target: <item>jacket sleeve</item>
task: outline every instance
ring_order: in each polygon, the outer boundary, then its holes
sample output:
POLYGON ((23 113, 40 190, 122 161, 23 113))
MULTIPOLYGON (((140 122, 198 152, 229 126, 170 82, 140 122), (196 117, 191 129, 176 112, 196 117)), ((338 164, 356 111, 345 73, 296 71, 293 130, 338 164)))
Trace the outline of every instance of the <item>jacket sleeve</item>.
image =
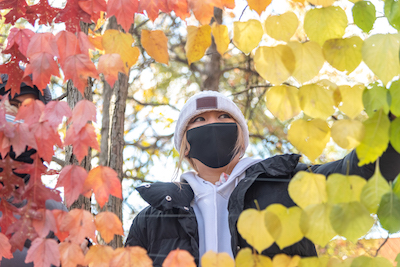
MULTIPOLYGON (((359 159, 358 158, 355 149, 343 158, 343 159, 336 161, 320 165, 314 165, 310 167, 312 172, 324 174, 326 177, 333 173, 347 174, 352 175, 358 175, 362 177, 367 179, 371 177, 374 173, 375 169, 375 162, 361 166, 358 166, 359 159)), ((390 143, 388 148, 382 155, 379 160, 379 167, 381 172, 385 179, 389 181, 393 181, 400 172, 400 154, 396 151, 394 149, 390 143)), ((307 165, 303 164, 299 164, 296 168, 295 172, 302 170, 308 170, 307 165)))
POLYGON ((126 246, 140 246, 148 250, 147 226, 148 222, 147 223, 148 216, 151 210, 151 207, 147 207, 138 214, 133 221, 131 226, 129 232, 125 245, 126 246))

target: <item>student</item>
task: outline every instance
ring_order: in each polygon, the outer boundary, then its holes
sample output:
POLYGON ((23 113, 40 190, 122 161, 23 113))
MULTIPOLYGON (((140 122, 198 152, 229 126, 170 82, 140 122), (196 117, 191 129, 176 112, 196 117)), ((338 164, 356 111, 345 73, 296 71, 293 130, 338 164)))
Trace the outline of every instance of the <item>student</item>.
MULTIPOLYGON (((272 203, 280 203, 288 207, 296 205, 289 196, 287 189, 290 179, 299 171, 308 171, 308 166, 299 162, 300 155, 293 154, 279 155, 263 160, 242 157, 249 143, 249 134, 246 121, 240 110, 231 100, 220 93, 212 91, 203 91, 190 98, 182 109, 176 124, 174 143, 180 154, 179 166, 184 159, 188 161, 193 170, 185 173, 180 178, 180 184, 159 182, 137 188, 143 199, 151 205, 138 214, 133 222, 126 242, 126 246, 140 246, 146 249, 155 266, 160 266, 170 251, 179 248, 189 251, 194 257, 197 264, 204 253, 210 250, 217 252, 226 252, 233 258, 242 247, 250 247, 238 232, 236 226, 239 215, 244 209, 255 208, 255 199, 262 210, 272 203)), ((312 172, 327 175, 332 173, 353 174, 368 178, 374 174, 375 163, 358 167, 358 159, 354 150, 343 159, 326 164, 310 166, 312 172)), ((270 257, 280 253, 304 256, 317 256, 313 242, 305 238, 299 242, 282 250, 275 244, 261 253, 270 257)), ((381 158, 380 165, 383 176, 392 181, 400 171, 400 155, 390 146, 381 158)))

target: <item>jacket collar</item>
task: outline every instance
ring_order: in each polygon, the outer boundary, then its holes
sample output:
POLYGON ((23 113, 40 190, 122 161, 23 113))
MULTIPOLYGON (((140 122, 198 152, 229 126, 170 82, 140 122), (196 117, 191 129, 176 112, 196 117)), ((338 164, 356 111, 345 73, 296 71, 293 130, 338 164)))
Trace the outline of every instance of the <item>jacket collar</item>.
POLYGON ((136 189, 140 194, 143 199, 147 202, 153 207, 157 209, 162 211, 171 210, 174 208, 183 209, 189 212, 190 204, 194 197, 194 193, 189 184, 185 183, 173 183, 155 182, 157 183, 148 184, 144 186, 138 187, 136 189))

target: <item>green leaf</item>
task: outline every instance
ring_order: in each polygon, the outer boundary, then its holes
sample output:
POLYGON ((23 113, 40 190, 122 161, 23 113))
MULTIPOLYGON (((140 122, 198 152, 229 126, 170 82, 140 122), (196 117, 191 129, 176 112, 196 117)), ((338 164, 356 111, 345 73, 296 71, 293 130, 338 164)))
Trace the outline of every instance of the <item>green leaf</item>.
POLYGON ((399 46, 400 34, 377 34, 371 36, 365 40, 363 45, 362 50, 363 59, 366 64, 382 81, 385 86, 396 76, 400 73, 399 54, 399 46))
POLYGON ((391 122, 390 129, 390 142, 395 150, 400 153, 400 117, 397 117, 396 119, 391 122))
POLYGON ((385 87, 381 86, 377 83, 373 83, 370 88, 365 88, 362 97, 364 106, 367 113, 369 117, 373 116, 375 112, 382 108, 385 113, 388 114, 389 110, 388 97, 389 99, 389 91, 385 87))
POLYGON ((367 181, 363 178, 359 176, 355 175, 344 175, 335 173, 330 175, 327 180, 327 186, 326 186, 328 197, 328 202, 335 204, 342 203, 346 203, 354 201, 360 201, 360 196, 363 188, 367 181))
POLYGON ((358 201, 354 201, 352 202, 339 204, 333 206, 330 216, 330 221, 333 228, 336 232, 338 234, 355 243, 358 239, 364 235, 370 230, 374 223, 374 219, 370 215, 369 211, 358 201))
POLYGON ((331 39, 326 41, 323 46, 323 53, 325 58, 328 62, 332 66, 340 71, 346 71, 350 73, 355 70, 362 60, 362 55, 361 50, 363 41, 359 36, 356 36, 348 38, 340 39, 342 38, 335 39, 331 39))
POLYGON ((367 183, 364 187, 361 194, 361 201, 368 210, 372 213, 376 213, 381 200, 382 196, 391 190, 389 185, 387 181, 383 177, 379 169, 379 165, 377 165, 375 171, 374 175, 369 179, 367 183))
POLYGON ((395 29, 400 30, 400 3, 396 0, 385 0, 385 4, 384 9, 385 15, 388 20, 388 21, 395 29))
POLYGON ((368 33, 373 27, 374 23, 376 19, 376 11, 375 7, 371 2, 367 1, 360 1, 356 3, 355 3, 352 9, 353 19, 355 24, 361 29, 365 32, 368 33))
POLYGON ((347 17, 345 12, 342 8, 333 6, 322 8, 315 8, 308 11, 305 16, 304 21, 304 29, 309 39, 314 41, 322 46, 327 39, 341 38, 344 34, 348 22, 347 17))
POLYGON ((395 178, 393 188, 394 195, 395 193, 396 195, 400 200, 400 174, 395 178))
POLYGON ((393 267, 392 263, 387 259, 382 257, 378 257, 372 258, 365 256, 359 256, 353 260, 351 267, 393 267))
POLYGON ((400 199, 392 191, 387 193, 382 197, 377 213, 381 226, 385 229, 390 233, 397 233, 400 229, 400 199))
POLYGON ((398 253, 395 259, 395 260, 397 263, 397 267, 399 267, 400 265, 400 252, 399 255, 398 253))
POLYGON ((360 160, 358 164, 360 166, 373 162, 385 151, 388 145, 389 141, 389 134, 390 122, 388 116, 381 109, 377 112, 370 118, 363 123, 365 127, 365 134, 362 140, 360 145, 356 148, 356 152, 359 159, 360 160))
POLYGON ((393 114, 399 117, 400 117, 400 80, 395 80, 397 81, 392 82, 391 87, 390 85, 389 91, 391 98, 391 102, 390 109, 393 114))

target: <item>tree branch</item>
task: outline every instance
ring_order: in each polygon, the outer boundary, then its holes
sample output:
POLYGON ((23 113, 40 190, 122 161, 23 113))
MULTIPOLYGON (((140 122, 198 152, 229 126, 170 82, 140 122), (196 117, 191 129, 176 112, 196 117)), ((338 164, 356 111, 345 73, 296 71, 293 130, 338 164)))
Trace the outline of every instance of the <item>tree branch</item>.
POLYGON ((65 161, 58 158, 54 156, 52 157, 52 161, 58 164, 62 167, 66 166, 65 165, 65 161))
POLYGON ((52 100, 57 101, 59 101, 65 98, 65 96, 66 98, 68 94, 67 93, 63 93, 62 95, 52 100))
POLYGON ((178 109, 174 106, 168 103, 150 103, 142 102, 138 100, 131 96, 128 96, 127 99, 135 101, 138 104, 144 106, 168 106, 175 110, 179 111, 179 109, 178 109))

